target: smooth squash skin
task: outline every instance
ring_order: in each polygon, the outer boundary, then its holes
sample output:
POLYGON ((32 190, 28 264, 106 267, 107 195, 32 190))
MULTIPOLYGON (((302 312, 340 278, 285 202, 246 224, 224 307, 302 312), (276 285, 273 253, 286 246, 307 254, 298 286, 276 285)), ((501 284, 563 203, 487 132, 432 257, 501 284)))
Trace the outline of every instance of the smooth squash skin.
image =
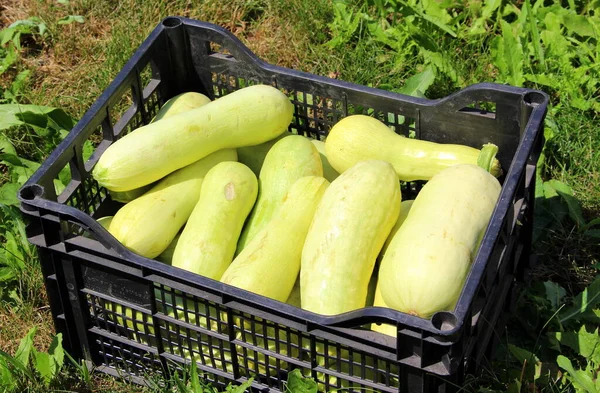
POLYGON ((469 268, 478 248, 480 240, 488 224, 500 193, 501 187, 497 179, 480 167, 466 164, 448 168, 432 178, 422 189, 417 196, 405 221, 393 238, 382 260, 379 273, 379 284, 383 301, 390 307, 400 311, 424 318, 428 318, 436 312, 453 309, 463 287, 469 268))
POLYGON ((405 200, 401 202, 400 211, 398 218, 386 240, 379 255, 381 259, 388 248, 391 241, 399 229, 406 219, 408 215, 413 204, 414 200, 405 200))
MULTIPOLYGON (((389 234, 379 255, 379 258, 383 258, 388 247, 391 241, 408 216, 414 200, 406 200, 401 202, 401 207, 398 219, 389 234)), ((371 326, 371 330, 386 334, 391 336, 396 337, 396 327, 385 323, 380 324, 372 323, 371 326)), ((385 303, 381 295, 380 286, 378 280, 378 272, 373 276, 376 281, 373 304, 374 307, 380 307, 389 308, 385 303)))
MULTIPOLYGON (((371 323, 371 330, 376 331, 390 336, 397 337, 397 328, 392 325, 384 323, 379 324, 375 323, 371 323)), ((378 281, 376 286, 373 307, 379 307, 390 308, 385 302, 382 297, 379 283, 378 281)))
POLYGON ((274 87, 265 85, 254 85, 236 91, 202 106, 155 122, 139 128, 110 145, 102 155, 93 170, 93 176, 101 186, 114 191, 126 191, 149 184, 218 150, 260 144, 281 135, 287 128, 293 116, 293 106, 287 96, 274 87))
POLYGON ((306 176, 313 176, 322 177, 323 169, 318 151, 308 138, 298 135, 289 135, 274 144, 266 156, 259 177, 259 191, 256 203, 244 227, 239 239, 237 250, 238 255, 247 245, 270 221, 279 207, 283 204, 284 197, 297 180, 306 176))
MULTIPOLYGON (((185 92, 171 98, 161 107, 154 118, 149 123, 165 118, 193 109, 200 107, 212 101, 209 98, 202 94, 194 92, 185 92)), ((152 183, 141 187, 126 191, 115 191, 109 190, 111 198, 115 201, 123 203, 128 203, 144 194, 153 187, 154 183, 152 183)))
POLYGON ((401 200, 401 193, 396 173, 390 163, 377 160, 361 161, 339 176, 326 191, 315 214, 302 251, 301 280, 301 298, 302 308, 323 315, 334 315, 365 307, 369 282, 374 268, 377 256, 398 217, 401 200))
POLYGON ((109 192, 111 199, 117 202, 124 203, 128 203, 141 196, 151 189, 156 183, 152 183, 132 190, 118 192, 109 190, 109 192))
POLYGON ((296 307, 301 308, 301 301, 300 284, 300 280, 299 276, 298 276, 290 294, 287 300, 286 299, 286 303, 292 305, 296 307))
POLYGON ((307 176, 299 179, 294 183, 285 197, 282 205, 273 218, 248 244, 244 249, 234 260, 221 278, 221 282, 283 302, 289 298, 299 273, 302 249, 307 232, 318 204, 329 184, 325 178, 314 176, 307 176))
POLYGON ((250 168, 255 174, 258 177, 262 168, 266 156, 271 148, 281 139, 291 135, 291 134, 285 131, 282 135, 261 144, 250 146, 241 147, 237 148, 239 162, 244 164, 250 168))
POLYGON ((325 146, 325 142, 315 139, 310 140, 315 146, 319 152, 323 167, 323 175, 329 182, 333 182, 339 175, 339 174, 331 165, 328 160, 326 156, 325 146))
POLYGON ((198 108, 211 102, 210 98, 198 92, 184 92, 169 99, 159 110, 151 122, 155 122, 165 118, 198 108))
POLYGON ((237 243, 242 227, 256 200, 258 189, 257 179, 253 172, 246 166, 238 162, 222 162, 213 167, 207 174, 204 179, 199 199, 185 226, 175 249, 171 265, 218 281, 231 263, 236 249, 237 243))
POLYGON ((167 248, 160 254, 155 258, 157 260, 166 264, 171 265, 174 252, 182 231, 180 231, 171 242, 167 248))
MULTIPOLYGON (((459 164, 470 164, 477 165, 481 150, 466 146, 454 144, 440 144, 427 141, 408 138, 397 134, 380 121, 372 117, 364 115, 351 115, 341 120, 333 126, 325 142, 326 154, 330 163, 339 173, 343 173, 359 161, 375 159, 390 162, 394 167, 401 181, 428 180, 445 168, 459 164)), ((501 172, 500 164, 497 159, 493 159, 490 172, 495 176, 499 176, 501 172)))
POLYGON ((210 169, 220 162, 237 160, 237 154, 235 149, 224 149, 211 154, 206 157, 171 174, 160 181, 147 193, 120 208, 110 223, 109 232, 126 247, 136 253, 148 258, 154 258, 163 252, 169 245, 186 222, 199 198, 203 179, 210 169))

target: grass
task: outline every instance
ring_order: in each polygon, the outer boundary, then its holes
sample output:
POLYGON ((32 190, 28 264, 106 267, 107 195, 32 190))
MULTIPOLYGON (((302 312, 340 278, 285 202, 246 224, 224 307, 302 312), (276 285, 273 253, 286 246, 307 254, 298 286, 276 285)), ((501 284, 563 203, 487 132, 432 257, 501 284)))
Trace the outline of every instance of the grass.
MULTIPOLYGON (((116 75, 142 41, 160 20, 169 15, 179 15, 215 23, 229 29, 257 55, 270 63, 397 92, 403 87, 407 79, 429 67, 437 67, 435 80, 426 90, 427 98, 441 98, 473 83, 518 78, 515 74, 507 75, 494 57, 493 44, 488 35, 467 35, 460 33, 455 39, 427 23, 419 25, 418 33, 401 31, 384 39, 376 34, 393 34, 386 27, 407 25, 406 16, 389 10, 394 1, 350 1, 344 10, 338 9, 334 0, 233 0, 224 4, 220 0, 152 2, 136 0, 115 2, 84 0, 65 2, 30 0, 6 0, 0 7, 0 29, 14 21, 36 16, 47 24, 49 36, 28 38, 16 66, 0 77, 0 91, 6 89, 19 71, 30 70, 31 74, 20 91, 19 102, 59 107, 78 120, 116 75), (422 49, 444 52, 445 70, 422 49), (65 15, 83 15, 84 23, 58 24, 65 15), (349 23, 342 23, 340 16, 344 11, 349 23), (334 43, 329 40, 342 36, 347 38, 334 43), (378 25, 383 27, 379 33, 373 29, 378 25)), ((527 375, 526 368, 509 352, 510 344, 520 345, 543 357, 538 342, 548 343, 544 337, 555 325, 554 310, 548 303, 546 282, 558 283, 565 291, 565 302, 589 286, 599 271, 600 245, 567 216, 546 231, 545 235, 535 246, 538 262, 533 271, 534 283, 522 296, 517 313, 507 328, 494 369, 485 376, 473 381, 470 392, 488 386, 502 390, 535 391, 535 385, 515 387, 514 379, 531 382, 540 381, 527 375)), ((554 126, 549 125, 544 164, 540 171, 543 180, 556 179, 570 187, 576 200, 580 202, 585 222, 600 216, 600 118, 596 110, 577 108, 559 86, 550 87, 525 80, 525 86, 543 89, 551 95, 554 107, 547 116, 554 126)), ((23 333, 31 326, 38 326, 35 344, 36 348, 47 348, 54 333, 41 276, 35 257, 27 258, 18 283, 20 301, 0 303, 0 349, 13 354, 23 333)), ((84 385, 75 372, 67 370, 61 377, 59 389, 80 392, 113 392, 150 391, 121 383, 100 375, 95 376, 91 386, 84 385)), ((54 145, 24 127, 7 132, 21 157, 39 161, 47 157, 54 145)), ((467 9, 462 1, 453 5, 462 19, 455 23, 461 26, 471 26, 482 14, 483 1, 471 1, 467 9)), ((565 388, 556 381, 550 381, 537 391, 558 392, 565 388)), ((533 56, 523 73, 539 68, 539 60, 533 56)), ((0 184, 10 181, 6 169, 0 165, 0 184)), ((496 26, 491 19, 483 23, 490 32, 496 26)), ((558 367, 546 357, 541 361, 545 366, 558 367)), ((548 65, 558 61, 561 56, 555 55, 547 59, 548 65)))

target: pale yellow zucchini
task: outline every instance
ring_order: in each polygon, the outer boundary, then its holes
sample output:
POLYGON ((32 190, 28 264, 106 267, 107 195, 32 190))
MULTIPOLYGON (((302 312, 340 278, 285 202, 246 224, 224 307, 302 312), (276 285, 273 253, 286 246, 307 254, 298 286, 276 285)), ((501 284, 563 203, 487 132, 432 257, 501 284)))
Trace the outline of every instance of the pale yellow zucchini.
POLYGON ((199 199, 184 228, 174 253, 171 265, 215 280, 219 280, 232 261, 242 227, 256 200, 258 189, 257 179, 253 172, 246 166, 238 162, 223 162, 218 164, 209 171, 204 179, 199 199))
POLYGON ((166 264, 170 265, 172 264, 172 260, 176 245, 181 235, 181 231, 180 231, 171 242, 167 248, 159 255, 155 258, 157 260, 166 264))
POLYGON ((148 258, 154 258, 160 254, 168 247, 187 220, 198 200, 203 179, 207 172, 214 166, 220 162, 237 160, 237 155, 235 149, 224 149, 211 154, 206 157, 171 174, 160 181, 150 191, 120 208, 110 223, 109 232, 126 247, 132 251, 148 258))
MULTIPOLYGON (((414 200, 406 200, 401 202, 400 211, 398 219, 387 238, 379 255, 382 258, 395 234, 402 225, 408 216, 414 200)), ((375 331, 396 337, 396 327, 385 323, 380 324, 372 323, 371 326, 371 330, 375 331)), ((373 305, 375 307, 380 307, 389 308, 383 300, 379 286, 378 277, 378 272, 372 276, 376 278, 376 284, 373 305)))
POLYGON ((132 190, 117 192, 119 191, 114 191, 108 190, 112 200, 117 202, 124 203, 128 203, 137 198, 141 196, 151 189, 156 183, 152 183, 132 190))
POLYGON ((423 188, 415 199, 408 216, 390 243, 381 263, 379 274, 380 291, 384 302, 391 308, 424 318, 429 318, 434 312, 453 309, 463 287, 471 263, 478 249, 480 239, 489 222, 500 193, 501 187, 497 179, 478 166, 465 164, 447 168, 431 179, 423 188))
POLYGON ((274 87, 265 85, 253 85, 231 93, 200 107, 168 117, 142 127, 116 141, 106 149, 93 169, 93 176, 101 186, 114 191, 126 191, 149 184, 218 150, 260 144, 281 135, 287 128, 293 116, 293 106, 287 96, 274 87))
MULTIPOLYGON (((428 141, 408 138, 397 134, 382 122, 372 117, 364 115, 351 115, 341 120, 333 126, 329 133, 325 143, 327 158, 333 167, 341 174, 359 161, 376 159, 390 162, 396 170, 401 181, 427 180, 447 167, 459 164, 470 164, 477 165, 482 151, 468 146, 453 144, 441 144, 428 141)), ((501 172, 500 162, 491 155, 486 165, 495 176, 499 176, 501 172)))
MULTIPOLYGON (((208 97, 202 94, 194 92, 186 92, 173 97, 166 102, 159 110, 150 123, 193 109, 203 106, 211 101, 208 97)), ((146 193, 149 189, 153 187, 154 183, 152 183, 141 187, 126 191, 117 191, 109 190, 112 200, 123 203, 128 203, 146 193)), ((136 132, 137 130, 132 131, 136 132)))
POLYGON ((360 162, 339 176, 326 191, 316 212, 305 242, 302 253, 301 278, 301 296, 302 308, 322 315, 334 315, 365 307, 368 286, 378 254, 398 217, 401 200, 401 194, 398 178, 391 164, 383 161, 371 160, 360 162))
POLYGON ((287 300, 286 299, 286 303, 292 305, 296 307, 301 308, 301 301, 300 284, 300 280, 299 276, 298 276, 290 294, 287 300))
POLYGON ((294 183, 300 178, 306 176, 323 176, 323 168, 318 151, 308 138, 298 135, 289 135, 274 144, 267 154, 262 167, 259 178, 259 192, 256 203, 244 227, 239 239, 237 250, 238 255, 247 245, 269 222, 277 210, 283 203, 284 197, 294 183))
POLYGON ((99 223, 107 230, 108 230, 111 222, 112 222, 113 216, 106 216, 101 218, 100 218, 96 221, 99 223))
POLYGON ((401 202, 400 211, 398 218, 394 226, 387 237, 383 247, 380 253, 380 257, 382 258, 386 251, 393 237, 404 222, 408 215, 414 201, 415 200, 406 200, 401 202))
POLYGON ((281 139, 292 134, 285 131, 282 135, 261 144, 250 146, 241 147, 237 148, 239 162, 244 164, 250 168, 258 178, 266 156, 270 149, 281 139))
POLYGON ((315 139, 310 140, 315 146, 319 152, 322 163, 323 169, 323 175, 329 182, 333 182, 339 175, 339 174, 331 165, 328 160, 326 156, 325 146, 325 142, 315 139))
POLYGON ((184 92, 169 99, 159 110, 151 122, 155 122, 165 118, 198 108, 211 102, 210 98, 203 94, 196 92, 184 92))
POLYGON ((248 244, 241 253, 237 256, 223 275, 221 281, 227 284, 283 302, 288 299, 299 273, 302 247, 310 224, 318 204, 329 183, 325 178, 314 176, 307 176, 299 179, 294 183, 285 197, 283 203, 271 221, 248 244))

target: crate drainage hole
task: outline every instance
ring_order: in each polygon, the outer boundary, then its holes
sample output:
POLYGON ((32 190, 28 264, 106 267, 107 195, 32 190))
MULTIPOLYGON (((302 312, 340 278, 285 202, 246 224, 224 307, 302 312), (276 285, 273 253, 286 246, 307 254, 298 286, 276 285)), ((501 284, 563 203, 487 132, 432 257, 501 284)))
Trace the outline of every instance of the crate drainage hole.
POLYGON ((438 312, 432 316, 432 323, 435 328, 444 331, 449 331, 454 329, 457 325, 457 318, 453 313, 449 312, 438 312))
POLYGON ((526 103, 531 105, 533 106, 537 106, 545 102, 545 96, 542 94, 538 92, 530 92, 526 94, 525 94, 523 98, 523 99, 526 103))
POLYGON ((44 190, 42 186, 35 184, 24 187, 20 191, 20 195, 22 199, 27 200, 32 200, 43 195, 44 190))
POLYGON ((170 28, 174 28, 180 26, 182 23, 181 19, 172 17, 168 18, 167 18, 162 22, 163 26, 170 28))

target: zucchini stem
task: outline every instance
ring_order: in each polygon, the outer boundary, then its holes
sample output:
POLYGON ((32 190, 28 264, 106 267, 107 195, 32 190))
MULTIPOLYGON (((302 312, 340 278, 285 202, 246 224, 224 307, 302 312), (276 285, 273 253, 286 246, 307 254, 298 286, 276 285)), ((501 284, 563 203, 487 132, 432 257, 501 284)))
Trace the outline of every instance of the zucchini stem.
POLYGON ((500 163, 496 158, 496 155, 498 151, 498 147, 492 143, 484 144, 481 150, 477 161, 477 165, 484 169, 496 177, 502 176, 502 171, 500 163))

